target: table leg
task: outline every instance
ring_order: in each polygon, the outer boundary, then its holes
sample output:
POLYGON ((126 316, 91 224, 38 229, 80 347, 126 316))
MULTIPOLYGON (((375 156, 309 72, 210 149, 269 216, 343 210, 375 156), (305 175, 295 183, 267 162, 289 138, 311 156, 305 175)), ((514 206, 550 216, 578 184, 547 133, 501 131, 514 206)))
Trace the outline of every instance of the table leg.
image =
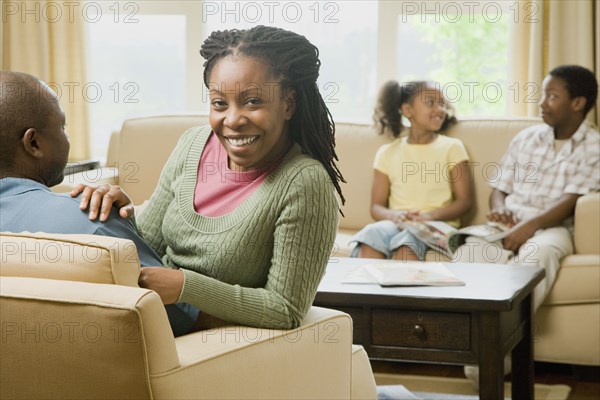
POLYGON ((481 400, 500 400, 504 398, 504 372, 503 359, 504 355, 502 351, 501 334, 499 320, 499 312, 483 312, 481 315, 481 323, 478 329, 480 342, 479 361, 479 391, 481 400))
POLYGON ((512 352, 512 399, 517 400, 525 399, 529 400, 534 398, 534 379, 532 323, 532 309, 531 294, 521 304, 524 319, 523 326, 524 330, 522 339, 514 348, 512 352))

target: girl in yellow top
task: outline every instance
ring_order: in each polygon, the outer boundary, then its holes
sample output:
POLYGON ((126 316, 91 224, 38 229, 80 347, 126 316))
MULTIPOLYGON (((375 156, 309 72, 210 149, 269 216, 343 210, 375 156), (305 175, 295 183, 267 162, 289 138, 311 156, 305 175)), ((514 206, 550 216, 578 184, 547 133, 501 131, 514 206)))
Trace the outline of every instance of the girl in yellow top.
POLYGON ((380 148, 375 156, 371 204, 371 216, 378 222, 368 225, 355 235, 353 239, 357 244, 352 253, 352 257, 373 258, 389 258, 405 260, 424 260, 427 249, 427 245, 409 232, 398 228, 396 222, 408 220, 419 221, 430 220, 445 221, 458 227, 460 217, 470 209, 472 202, 472 192, 467 153, 461 141, 440 134, 457 121, 448 112, 452 109, 445 101, 441 92, 428 82, 409 82, 402 85, 395 81, 385 83, 380 93, 374 117, 380 134, 390 132, 397 140, 380 148), (406 128, 402 126, 402 116, 410 120, 410 127, 406 128), (408 135, 400 136, 404 129, 408 130, 408 135))

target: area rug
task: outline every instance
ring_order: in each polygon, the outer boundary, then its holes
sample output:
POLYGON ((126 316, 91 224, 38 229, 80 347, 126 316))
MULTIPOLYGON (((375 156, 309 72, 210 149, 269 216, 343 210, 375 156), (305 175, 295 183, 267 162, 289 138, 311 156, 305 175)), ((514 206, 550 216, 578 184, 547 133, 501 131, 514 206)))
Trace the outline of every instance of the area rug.
MULTIPOLYGON (((408 400, 412 399, 439 400, 453 399, 458 400, 475 400, 480 398, 468 380, 463 378, 453 378, 430 376, 402 375, 394 374, 374 373, 377 384, 378 394, 378 400, 408 400)), ((570 386, 564 385, 556 385, 534 384, 534 398, 537 400, 566 400, 571 390, 570 386)), ((505 385, 505 394, 506 398, 510 398, 511 390, 511 385, 508 381, 505 385)))

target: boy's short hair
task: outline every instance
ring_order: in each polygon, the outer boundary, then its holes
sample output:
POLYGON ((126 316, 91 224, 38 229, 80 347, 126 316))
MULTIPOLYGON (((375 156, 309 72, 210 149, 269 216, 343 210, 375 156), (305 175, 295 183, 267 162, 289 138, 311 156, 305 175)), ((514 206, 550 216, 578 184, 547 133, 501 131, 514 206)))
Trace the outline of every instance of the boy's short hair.
POLYGON ((584 110, 584 117, 594 105, 596 101, 598 93, 598 83, 594 74, 594 73, 586 68, 576 65, 563 65, 555 68, 550 71, 549 75, 560 78, 565 81, 567 90, 571 98, 583 96, 586 100, 586 104, 584 110))

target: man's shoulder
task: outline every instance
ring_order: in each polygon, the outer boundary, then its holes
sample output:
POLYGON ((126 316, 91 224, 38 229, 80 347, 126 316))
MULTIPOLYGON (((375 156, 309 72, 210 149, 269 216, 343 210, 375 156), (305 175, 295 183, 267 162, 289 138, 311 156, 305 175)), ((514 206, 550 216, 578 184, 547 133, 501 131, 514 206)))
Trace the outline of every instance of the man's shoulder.
POLYGON ((41 190, 30 190, 18 194, 14 196, 3 198, 3 207, 8 215, 2 222, 3 229, 14 231, 23 230, 32 231, 42 231, 52 233, 70 233, 93 234, 96 229, 96 222, 89 220, 87 213, 79 209, 79 200, 72 198, 67 194, 62 194, 41 190))

